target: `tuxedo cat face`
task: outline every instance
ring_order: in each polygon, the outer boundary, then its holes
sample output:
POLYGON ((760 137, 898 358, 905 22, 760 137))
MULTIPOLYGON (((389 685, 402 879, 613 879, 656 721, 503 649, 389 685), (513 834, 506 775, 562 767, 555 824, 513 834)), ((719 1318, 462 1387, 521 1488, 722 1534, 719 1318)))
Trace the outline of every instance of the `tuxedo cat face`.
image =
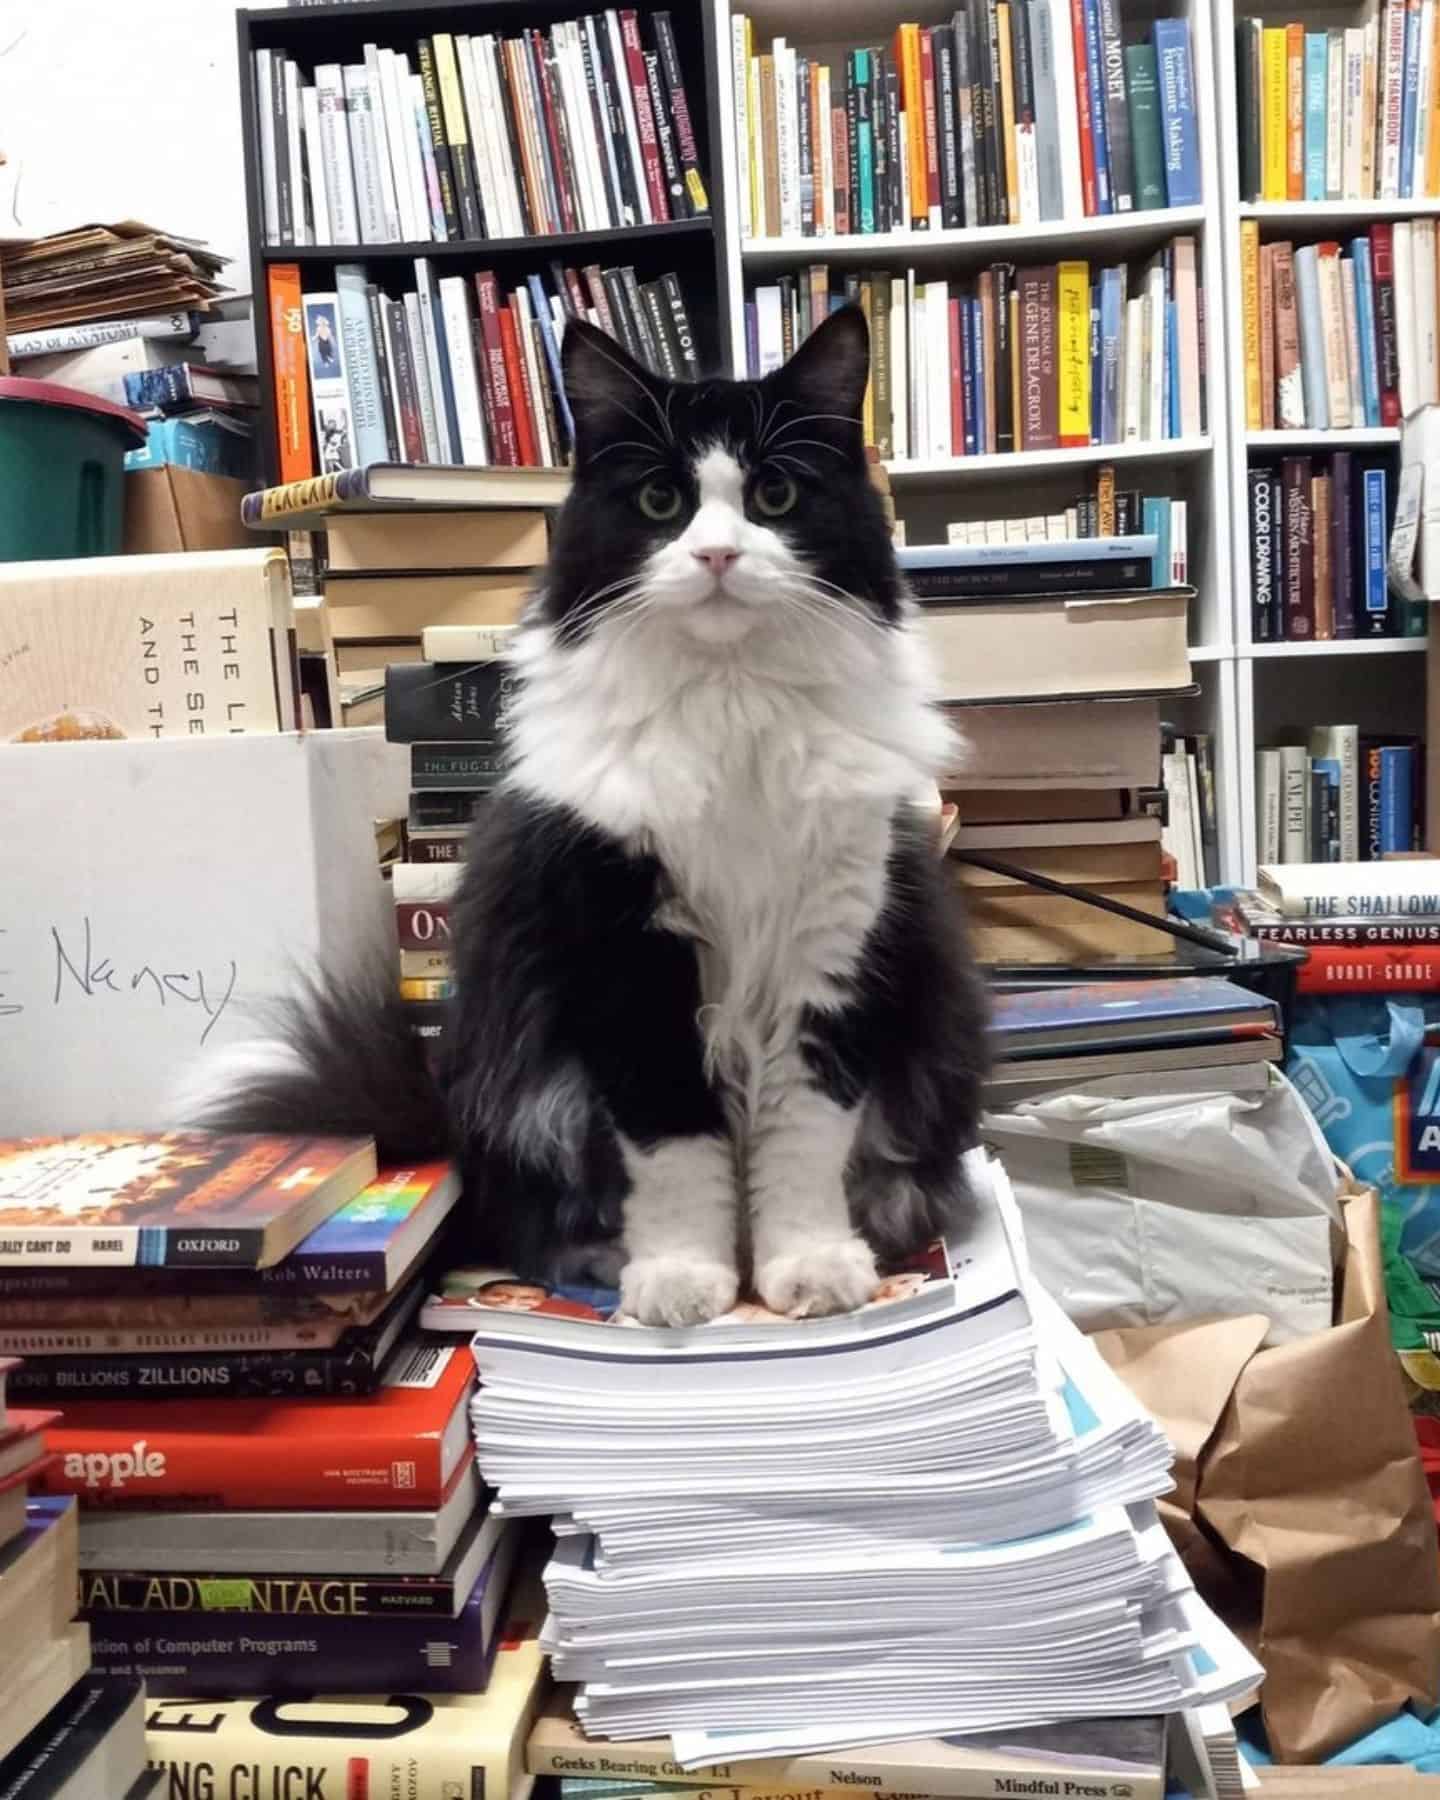
POLYGON ((542 606, 562 642, 577 642, 604 622, 662 618, 700 643, 726 644, 780 629, 796 632, 839 609, 890 624, 899 618, 899 582, 880 501, 867 475, 860 420, 868 366, 868 332, 860 310, 847 306, 821 325, 782 368, 760 382, 671 383, 641 368, 611 338, 580 321, 570 322, 563 345, 564 376, 577 437, 574 487, 556 528, 542 606))

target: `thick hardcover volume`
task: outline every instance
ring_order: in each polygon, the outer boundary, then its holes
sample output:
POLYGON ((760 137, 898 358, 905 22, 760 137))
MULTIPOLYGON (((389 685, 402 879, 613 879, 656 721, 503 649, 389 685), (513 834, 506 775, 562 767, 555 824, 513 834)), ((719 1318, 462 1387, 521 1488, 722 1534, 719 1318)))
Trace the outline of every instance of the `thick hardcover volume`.
POLYGON ((492 741, 500 730, 501 710, 512 675, 509 665, 498 661, 454 667, 427 662, 390 664, 386 669, 384 714, 386 738, 393 742, 414 743, 492 741))
POLYGON ((1434 991, 1440 984, 1440 945, 1413 944, 1409 947, 1379 944, 1348 946, 1332 944, 1313 946, 1298 973, 1297 990, 1300 994, 1410 992, 1434 991))
POLYGON ((669 222, 671 215, 657 139, 637 15, 633 9, 624 9, 619 14, 621 37, 626 63, 626 69, 635 116, 643 176, 650 205, 652 223, 669 222))
POLYGON ((1272 642, 1281 635, 1279 592, 1277 581, 1276 551, 1281 492, 1275 469, 1264 466, 1251 466, 1248 471, 1251 572, 1252 638, 1258 642, 1272 642))
POLYGON ((708 195, 701 172, 696 137, 669 11, 660 11, 651 15, 660 66, 684 184, 691 212, 698 216, 709 212, 708 195))
POLYGON ((276 429, 281 481, 303 480, 314 473, 314 453, 309 403, 304 318, 299 267, 295 264, 273 264, 267 274, 269 297, 276 429))
POLYGON ((1133 167, 1134 203, 1137 210, 1161 209, 1166 206, 1164 148, 1159 99, 1157 65, 1153 44, 1126 46, 1124 56, 1129 118, 1129 140, 1133 167))
POLYGON ((1168 204, 1172 206, 1201 205, 1202 198, 1193 72, 1188 23, 1182 19, 1156 19, 1153 29, 1160 95, 1168 204))
POLYGON ((1284 634, 1288 639, 1308 641, 1315 636, 1312 488, 1312 464, 1309 456, 1283 458, 1281 468, 1284 516, 1284 634))
POLYGON ((1061 262, 1057 270, 1059 414, 1058 435, 1060 447, 1085 447, 1090 443, 1090 375, 1088 265, 1083 262, 1061 262))
POLYGON ((212 1398, 155 1402, 133 1399, 119 1413, 107 1400, 68 1403, 61 1424, 49 1433, 53 1458, 38 1483, 47 1492, 81 1494, 87 1506, 141 1507, 175 1505, 245 1509, 371 1509, 390 1505, 419 1511, 437 1509, 470 1448, 463 1410, 476 1373, 468 1348, 412 1343, 400 1347, 385 1368, 383 1385, 371 1396, 343 1399, 233 1399, 217 1410, 212 1398))
POLYGON ((1259 226, 1256 220, 1243 220, 1240 225, 1243 350, 1246 420, 1247 429, 1257 431, 1262 428, 1263 402, 1261 339, 1261 284, 1259 226))
POLYGON ((1380 423, 1385 426, 1398 426, 1401 421, 1399 390, 1399 345, 1394 274, 1393 229, 1389 222, 1375 222, 1370 228, 1370 236, 1379 376, 1380 423))
POLYGON ((417 55, 431 146, 434 158, 447 237, 454 240, 463 234, 449 147, 446 139, 439 83, 432 42, 422 37, 417 44, 417 55))
POLYGON ((1126 89, 1125 57, 1119 0, 1099 0, 1099 13, 1105 106, 1107 157, 1113 210, 1118 213, 1136 208, 1136 181, 1126 89))

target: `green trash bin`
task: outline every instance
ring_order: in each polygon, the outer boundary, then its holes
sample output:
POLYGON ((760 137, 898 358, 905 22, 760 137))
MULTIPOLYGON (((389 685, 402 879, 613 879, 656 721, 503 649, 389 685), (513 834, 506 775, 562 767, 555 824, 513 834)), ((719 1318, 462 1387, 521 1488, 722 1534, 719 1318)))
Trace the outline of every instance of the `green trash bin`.
POLYGON ((146 442, 146 425, 138 415, 114 403, 68 387, 20 377, 0 377, 0 562, 120 554, 123 534, 123 458, 126 450, 146 442))

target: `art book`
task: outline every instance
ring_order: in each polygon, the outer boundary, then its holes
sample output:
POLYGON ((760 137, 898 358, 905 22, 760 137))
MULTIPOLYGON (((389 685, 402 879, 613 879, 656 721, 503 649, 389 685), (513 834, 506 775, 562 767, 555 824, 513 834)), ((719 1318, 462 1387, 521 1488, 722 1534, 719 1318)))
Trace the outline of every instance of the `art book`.
POLYGON ((103 1134, 0 1140, 0 1266, 93 1264, 111 1267, 266 1267, 279 1261, 309 1233, 372 1180, 376 1171, 374 1143, 369 1140, 192 1132, 103 1134))

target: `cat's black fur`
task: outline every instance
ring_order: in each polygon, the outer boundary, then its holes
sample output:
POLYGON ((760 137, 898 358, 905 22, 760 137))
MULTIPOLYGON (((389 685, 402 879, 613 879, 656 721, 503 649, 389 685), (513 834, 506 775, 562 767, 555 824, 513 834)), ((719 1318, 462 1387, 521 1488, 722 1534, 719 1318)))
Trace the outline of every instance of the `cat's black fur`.
MULTIPOLYGON (((231 1129, 286 1128, 375 1133, 386 1154, 410 1158, 448 1146, 463 1167, 471 1253, 537 1279, 556 1274, 577 1251, 618 1247, 628 1184, 617 1131, 638 1146, 725 1130, 725 1108, 705 1072, 699 1028, 700 981, 693 943, 654 923, 672 882, 656 856, 628 846, 564 808, 503 788, 480 809, 452 922, 458 995, 431 1082, 406 1032, 387 969, 359 985, 331 982, 289 1030, 306 1068, 257 1079, 203 1117, 231 1129)), ((571 643, 587 635, 605 602, 594 593, 640 564, 662 533, 680 532, 694 502, 689 468, 696 447, 722 441, 744 458, 754 480, 769 466, 799 479, 803 497, 787 525, 817 571, 888 625, 901 618, 900 586, 881 505, 867 474, 857 414, 868 367, 864 321, 854 311, 834 317, 785 368, 763 382, 672 384, 640 371, 609 338, 572 324, 563 351, 578 450, 573 490, 560 515, 536 609, 571 643), (683 491, 686 514, 657 528, 631 502, 638 478, 658 464, 683 491), (789 408, 807 417, 803 435, 821 445, 770 463, 760 442, 789 408)), ((882 906, 849 985, 849 1004, 802 1021, 803 1050, 813 1083, 841 1104, 865 1103, 846 1183, 852 1222, 880 1256, 903 1255, 957 1224, 963 1197, 957 1158, 975 1139, 984 1056, 984 1001, 943 866, 920 828, 897 816, 882 906)))

